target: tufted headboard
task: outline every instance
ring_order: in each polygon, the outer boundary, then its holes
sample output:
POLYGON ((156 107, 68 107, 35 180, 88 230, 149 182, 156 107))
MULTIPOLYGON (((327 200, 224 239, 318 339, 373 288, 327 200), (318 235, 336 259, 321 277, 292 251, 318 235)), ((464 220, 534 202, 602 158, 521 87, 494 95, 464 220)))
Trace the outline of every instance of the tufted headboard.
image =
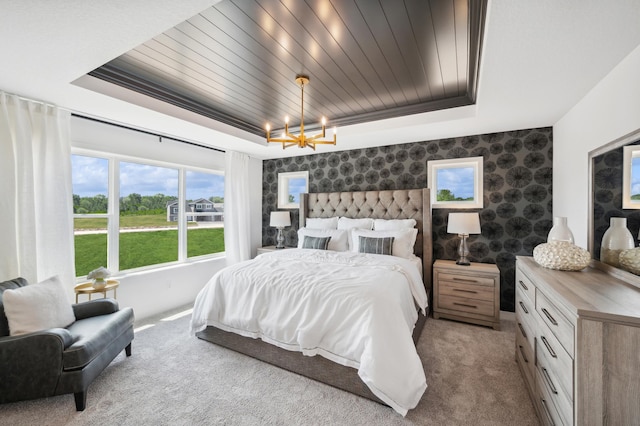
POLYGON ((432 252, 431 211, 429 189, 421 189, 342 192, 320 193, 309 193, 301 194, 299 219, 301 228, 305 226, 306 218, 325 218, 337 216, 343 216, 351 218, 400 219, 415 219, 418 231, 414 251, 416 255, 422 258, 423 268, 423 280, 429 296, 431 298, 432 252))

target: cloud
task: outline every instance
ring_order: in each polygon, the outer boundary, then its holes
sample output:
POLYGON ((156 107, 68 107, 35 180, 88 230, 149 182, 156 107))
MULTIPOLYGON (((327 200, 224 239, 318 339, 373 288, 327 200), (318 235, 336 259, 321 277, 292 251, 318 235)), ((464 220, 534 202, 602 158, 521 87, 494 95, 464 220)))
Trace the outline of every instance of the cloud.
MULTIPOLYGON (((178 197, 178 169, 127 162, 120 162, 120 196, 124 197, 132 193, 136 193, 143 196, 160 194, 178 197)), ((108 159, 76 155, 72 155, 72 171, 73 193, 85 197, 91 197, 99 194, 108 195, 108 159)), ((208 198, 212 196, 224 196, 224 176, 220 174, 191 171, 187 169, 186 176, 186 199, 208 198)))
POLYGON ((437 169, 437 185, 438 189, 449 189, 456 197, 467 198, 474 196, 474 169, 471 167, 459 167, 455 168, 437 169))

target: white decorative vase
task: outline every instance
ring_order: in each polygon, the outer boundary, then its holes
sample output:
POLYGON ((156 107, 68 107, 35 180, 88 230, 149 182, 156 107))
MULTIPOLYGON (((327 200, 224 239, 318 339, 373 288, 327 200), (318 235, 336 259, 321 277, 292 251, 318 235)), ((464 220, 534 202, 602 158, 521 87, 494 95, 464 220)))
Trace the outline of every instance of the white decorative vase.
POLYGON ((635 243, 632 235, 626 226, 627 222, 626 218, 611 217, 610 220, 610 226, 604 234, 601 244, 600 259, 603 262, 619 268, 619 257, 621 252, 625 250, 634 248, 635 243))
POLYGON ((93 282, 93 287, 96 289, 101 289, 105 287, 106 287, 107 283, 106 279, 102 278, 95 278, 93 282))
POLYGON ((553 217, 553 226, 549 232, 547 242, 559 241, 563 241, 568 242, 574 244, 574 238, 572 233, 567 224, 567 217, 553 217))

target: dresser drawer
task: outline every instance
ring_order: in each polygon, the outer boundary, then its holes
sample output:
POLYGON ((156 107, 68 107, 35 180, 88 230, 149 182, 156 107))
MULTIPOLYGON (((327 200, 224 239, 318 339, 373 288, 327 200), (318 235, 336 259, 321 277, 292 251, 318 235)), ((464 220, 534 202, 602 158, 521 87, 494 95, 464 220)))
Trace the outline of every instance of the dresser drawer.
POLYGON ((534 303, 527 298, 521 290, 517 288, 516 291, 516 299, 515 308, 516 318, 523 322, 529 323, 530 328, 535 329, 535 324, 537 323, 537 319, 535 315, 535 307, 534 303))
POLYGON ((481 300, 445 295, 441 294, 438 299, 438 308, 457 311, 484 316, 494 316, 494 302, 492 301, 481 300))
POLYGON ((560 343, 572 358, 574 355, 574 326, 544 294, 540 291, 536 289, 536 309, 543 323, 547 325, 551 331, 557 338, 560 343))
MULTIPOLYGON (((573 425, 573 402, 559 384, 559 380, 556 373, 547 363, 547 359, 543 357, 537 357, 537 366, 538 388, 545 388, 547 395, 547 399, 552 402, 557 413, 562 420, 563 424, 573 425)), ((537 348, 539 354, 540 345, 537 348)))
POLYGON ((543 323, 537 329, 537 335, 536 358, 542 362, 544 361, 546 368, 552 372, 554 377, 554 382, 561 387, 570 400, 573 400, 573 360, 565 350, 556 338, 547 328, 543 323))
POLYGON ((528 339, 524 337, 520 329, 516 329, 516 357, 525 372, 527 380, 530 386, 532 385, 535 372, 534 345, 530 344, 528 339))
POLYGON ((493 302, 494 298, 494 288, 481 285, 470 284, 458 281, 443 280, 439 282, 440 287, 439 291, 440 295, 457 296, 455 297, 470 298, 476 300, 481 300, 493 302))
MULTIPOLYGON (((536 404, 539 408, 539 413, 541 413, 541 420, 543 425, 561 426, 565 424, 557 410, 555 405, 550 395, 550 391, 546 386, 542 384, 545 380, 542 376, 540 369, 536 368, 536 381, 540 384, 537 388, 537 397, 536 404)), ((569 422, 567 426, 572 425, 569 422)))
POLYGON ((516 289, 522 291, 524 295, 528 298, 532 304, 535 300, 535 288, 536 288, 529 278, 518 268, 516 271, 516 284, 515 282, 516 289))

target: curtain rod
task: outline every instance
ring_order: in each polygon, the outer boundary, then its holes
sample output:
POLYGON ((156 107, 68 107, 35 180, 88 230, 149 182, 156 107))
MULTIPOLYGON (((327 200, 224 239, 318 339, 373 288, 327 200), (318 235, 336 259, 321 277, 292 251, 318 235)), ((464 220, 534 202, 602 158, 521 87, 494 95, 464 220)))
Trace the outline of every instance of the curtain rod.
POLYGON ((134 131, 153 136, 159 137, 160 142, 162 142, 162 139, 166 139, 198 147, 216 151, 218 152, 225 153, 225 151, 217 148, 211 147, 193 142, 175 138, 173 137, 160 134, 149 131, 131 127, 121 124, 114 123, 99 119, 82 115, 75 113, 71 113, 72 116, 99 123, 114 126, 116 127, 134 131))

